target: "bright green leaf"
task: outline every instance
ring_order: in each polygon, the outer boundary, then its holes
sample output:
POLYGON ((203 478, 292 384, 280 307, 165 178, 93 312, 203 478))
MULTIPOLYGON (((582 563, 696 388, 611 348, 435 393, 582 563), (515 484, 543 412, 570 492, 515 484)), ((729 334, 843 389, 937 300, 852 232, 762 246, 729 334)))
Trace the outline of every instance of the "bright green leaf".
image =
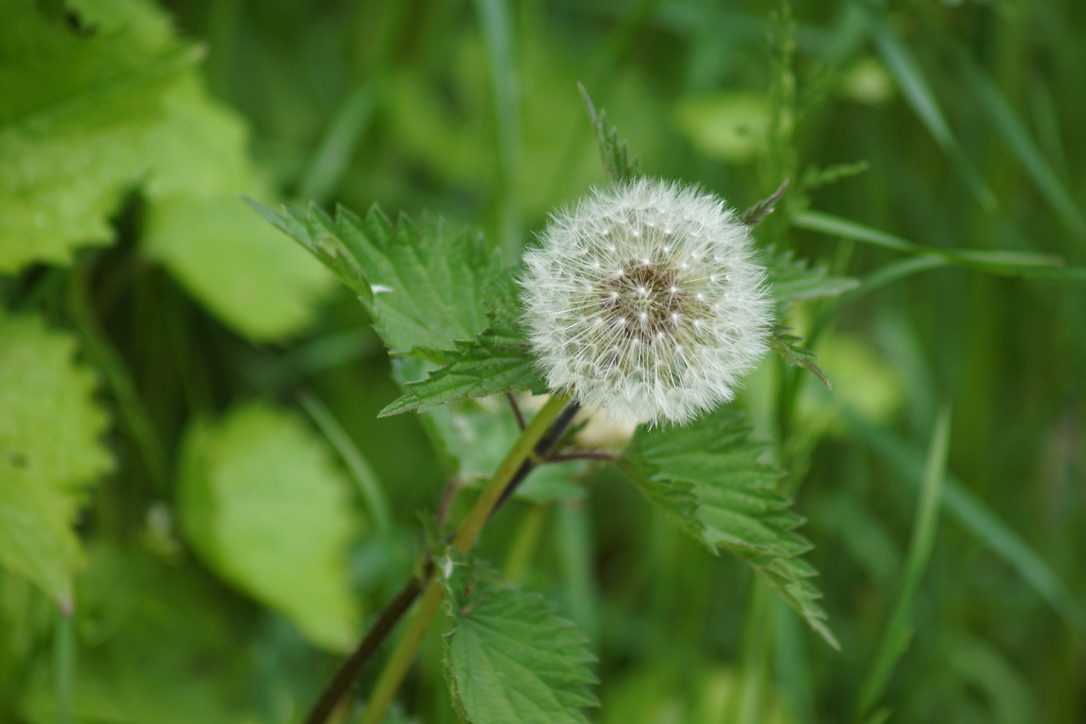
POLYGON ((93 400, 95 381, 92 372, 74 364, 75 340, 67 334, 50 330, 35 316, 10 316, 0 311, 0 431, 0 565, 33 581, 67 612, 73 608, 72 575, 82 559, 79 543, 72 529, 87 484, 110 469, 110 458, 98 441, 107 424, 106 414, 93 400))
POLYGON ((450 552, 443 565, 450 631, 446 634, 447 652, 447 672, 455 702, 467 720, 475 724, 505 724, 512 722, 539 724, 575 724, 588 722, 581 709, 598 705, 589 687, 597 682, 590 667, 594 660, 584 638, 570 622, 559 617, 551 604, 538 595, 517 589, 450 552))
POLYGON ((289 617, 314 643, 341 651, 352 643, 358 615, 347 585, 346 550, 356 530, 356 521, 348 504, 348 483, 332 463, 330 450, 290 414, 259 403, 237 408, 219 422, 197 422, 187 435, 179 500, 182 525, 191 544, 211 568, 235 586, 289 617))
POLYGON ((341 207, 333 219, 314 205, 306 213, 286 205, 280 213, 247 198, 249 205, 268 221, 308 249, 358 296, 375 320, 375 328, 393 354, 409 355, 453 349, 457 341, 472 340, 488 327, 484 290, 500 272, 500 259, 488 249, 482 236, 472 231, 453 232, 443 220, 427 215, 419 226, 403 216, 395 226, 374 206, 364 219, 341 207))
POLYGON ((278 339, 297 330, 311 318, 318 298, 328 288, 329 276, 303 251, 280 241, 276 234, 246 209, 237 196, 242 192, 265 195, 265 186, 247 155, 248 131, 243 117, 211 97, 194 75, 173 89, 165 99, 165 117, 146 137, 146 154, 154 166, 146 187, 145 253, 161 262, 202 303, 220 319, 243 334, 255 340, 278 339))
MULTIPOLYGON (((198 49, 170 41, 159 23, 143 6, 136 6, 125 16, 129 22, 116 22, 82 32, 61 17, 47 19, 39 4, 18 0, 0 6, 0 96, 4 101, 0 106, 0 272, 13 272, 32 262, 67 263, 77 245, 110 243, 112 234, 107 220, 123 194, 145 174, 150 164, 139 141, 160 115, 163 95, 182 70, 198 58, 198 49)), ((114 21, 119 12, 111 3, 109 14, 114 21)))
POLYGON ((810 579, 816 572, 800 557, 811 545, 794 531, 803 520, 791 511, 788 501, 775 491, 780 471, 759 461, 764 446, 749 441, 749 429, 743 423, 741 414, 725 407, 685 427, 640 428, 619 462, 648 498, 716 554, 723 547, 746 561, 833 647, 838 645, 825 623, 826 615, 818 602, 820 595, 810 579))

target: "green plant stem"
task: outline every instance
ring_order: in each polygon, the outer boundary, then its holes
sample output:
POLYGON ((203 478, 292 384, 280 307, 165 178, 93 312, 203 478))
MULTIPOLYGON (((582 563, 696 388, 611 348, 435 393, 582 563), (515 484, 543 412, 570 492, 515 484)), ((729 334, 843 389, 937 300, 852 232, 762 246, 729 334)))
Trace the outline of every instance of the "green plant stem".
MULTIPOLYGON (((497 507, 506 499, 512 483, 535 464, 536 448, 550 429, 549 443, 553 444, 562 431, 552 429, 551 425, 567 405, 569 399, 555 394, 531 420, 492 477, 452 540, 452 546, 465 555, 477 540, 483 528, 497 507)), ((361 724, 379 724, 384 717, 444 597, 444 588, 438 579, 430 578, 418 607, 380 676, 366 707, 361 724)))

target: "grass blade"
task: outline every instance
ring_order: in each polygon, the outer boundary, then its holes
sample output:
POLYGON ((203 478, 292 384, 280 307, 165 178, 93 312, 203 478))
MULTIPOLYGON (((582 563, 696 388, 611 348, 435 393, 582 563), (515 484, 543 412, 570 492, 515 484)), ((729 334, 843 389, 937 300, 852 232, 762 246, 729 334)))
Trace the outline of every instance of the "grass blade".
POLYGON ((799 228, 862 242, 909 254, 940 258, 959 266, 994 275, 1076 282, 1086 282, 1086 267, 1066 267, 1061 257, 1033 252, 999 250, 944 249, 922 245, 904 238, 856 222, 819 211, 805 211, 792 217, 792 224, 799 228))
POLYGON ((489 65, 494 97, 494 109, 497 138, 498 173, 494 190, 498 200, 498 228, 500 244, 510 259, 516 258, 520 250, 522 217, 519 188, 521 173, 521 141, 518 105, 518 84, 516 74, 517 65, 513 49, 513 32, 506 0, 475 0, 474 5, 481 27, 489 65))
POLYGON ((933 431, 924 472, 902 587, 874 663, 863 686, 854 719, 862 720, 881 696, 894 666, 906 650, 912 634, 911 622, 915 596, 932 551, 944 479, 949 443, 950 412, 945 407, 939 414, 933 431))
MULTIPOLYGON (((1075 598, 1048 564, 1029 544, 965 487, 963 483, 952 475, 947 475, 942 501, 951 516, 1005 562, 1053 608, 1080 643, 1086 643, 1086 609, 1075 598)), ((857 415, 847 413, 852 432, 891 465, 907 472, 903 479, 911 483, 918 478, 922 464, 919 453, 913 450, 904 442, 887 432, 864 423, 857 415)))
POLYGON ((990 119, 1026 172, 1030 176, 1063 224, 1073 233, 1080 244, 1086 244, 1086 218, 1068 191, 1031 137, 1026 127, 1018 118, 995 84, 982 72, 973 59, 964 53, 959 53, 967 88, 971 89, 978 102, 986 111, 985 115, 990 119))
POLYGON ((983 207, 990 212, 998 206, 995 197, 967 157, 951 131, 939 103, 916 58, 905 44, 891 32, 881 17, 871 10, 868 14, 868 26, 877 49, 896 80, 907 102, 934 138, 940 147, 957 167, 972 192, 983 207))

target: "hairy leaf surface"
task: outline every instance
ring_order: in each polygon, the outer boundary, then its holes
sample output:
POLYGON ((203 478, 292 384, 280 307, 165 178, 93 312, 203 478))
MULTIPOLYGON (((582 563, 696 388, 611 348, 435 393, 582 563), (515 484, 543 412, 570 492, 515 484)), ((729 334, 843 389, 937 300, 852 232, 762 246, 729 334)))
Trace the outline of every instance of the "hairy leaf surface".
POLYGON ((820 595, 810 579, 816 572, 800 557, 811 545, 795 531, 803 520, 791 511, 789 502, 775 491, 781 471, 758 460, 765 446, 752 442, 741 414, 726 407, 685 427, 640 428, 619 463, 647 497, 716 554, 722 547, 741 557, 769 582, 786 601, 832 646, 838 645, 825 623, 826 614, 817 602, 820 595))
POLYGON ((514 721, 537 724, 587 724, 582 708, 599 705, 589 687, 597 682, 591 668, 594 659, 583 636, 541 596, 515 588, 450 552, 444 564, 449 630, 447 634, 447 672, 456 705, 472 724, 506 724, 514 721))

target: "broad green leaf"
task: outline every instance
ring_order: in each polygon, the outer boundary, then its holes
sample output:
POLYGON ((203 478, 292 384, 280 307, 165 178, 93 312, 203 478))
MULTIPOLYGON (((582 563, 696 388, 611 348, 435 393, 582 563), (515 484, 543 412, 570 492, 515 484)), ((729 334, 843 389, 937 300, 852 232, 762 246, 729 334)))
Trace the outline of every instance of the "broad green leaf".
POLYGON ((588 724, 581 708, 598 706, 590 687, 597 682, 590 667, 594 661, 585 640, 572 623, 558 616, 553 606, 537 594, 521 591, 451 552, 442 564, 448 616, 446 673, 456 704, 465 718, 474 724, 506 724, 513 722, 540 724, 588 724))
POLYGON ((247 155, 248 129, 242 116, 212 98, 194 74, 172 89, 165 99, 165 117, 146 136, 146 152, 154 167, 145 189, 147 198, 143 246, 147 255, 161 262, 197 299, 224 322, 252 340, 278 339, 297 330, 311 318, 318 299, 331 282, 326 272, 302 250, 285 243, 239 201, 238 193, 266 194, 265 185, 247 155))
POLYGON ((281 214, 248 198, 248 202, 257 213, 310 251, 358 296, 375 320, 375 328, 391 352, 400 356, 454 349, 456 341, 472 340, 489 326, 483 290, 500 272, 500 259, 488 249, 482 236, 472 231, 453 232, 443 220, 427 215, 419 226, 403 216, 395 227, 376 206, 363 219, 340 206, 333 219, 313 204, 307 213, 285 205, 281 214))
POLYGON ((766 265, 771 289, 779 307, 785 309, 799 302, 812 299, 837 296, 858 286, 859 282, 855 279, 829 276, 825 268, 820 267, 810 268, 806 261, 794 258, 792 251, 773 248, 767 254, 766 265))
POLYGON ((13 272, 33 262, 68 263, 76 246, 109 243, 113 237, 108 221, 122 195, 146 173, 150 165, 140 142, 150 127, 160 118, 163 95, 181 72, 198 58, 199 49, 172 41, 162 23, 145 5, 105 3, 89 19, 72 10, 89 29, 80 30, 59 13, 47 18, 41 4, 23 0, 0 3, 0 112, 0 273, 13 272))
POLYGON ((641 175, 640 160, 635 156, 631 156, 627 143, 619 134, 617 128, 610 123, 604 110, 597 111, 584 85, 578 84, 579 89, 591 122, 608 179, 613 182, 630 180, 641 175))
POLYGON ((801 346, 802 338, 790 333, 789 328, 779 325, 774 328, 769 341, 770 347, 774 352, 793 365, 804 368, 816 376, 828 389, 832 389, 832 385, 823 371, 814 362, 815 352, 801 346))
POLYGON ((346 551, 358 524, 348 504, 348 483, 331 462, 331 454, 322 441, 288 413, 257 402, 236 408, 218 422, 199 421, 189 430, 184 450, 179 502, 182 527, 195 550, 216 573, 246 593, 290 618, 312 642, 336 651, 352 644, 358 615, 347 584, 346 551))
POLYGON ((94 402, 95 375, 74 363, 75 341, 69 334, 48 329, 37 316, 11 316, 0 310, 0 508, 0 565, 34 582, 67 613, 73 609, 72 574, 82 561, 79 542, 72 529, 87 485, 109 470, 112 461, 99 440, 107 425, 107 414, 94 402))
POLYGON ((826 615, 818 602, 820 595, 810 579, 816 572, 800 557, 811 545, 795 531, 803 520, 791 511, 789 502, 775 491, 780 471, 759 461, 764 446, 749 440, 749 428, 744 425, 741 414, 726 407, 685 427, 639 428, 619 463, 648 498, 716 554, 723 547, 746 561, 833 647, 839 646, 825 623, 826 615))

